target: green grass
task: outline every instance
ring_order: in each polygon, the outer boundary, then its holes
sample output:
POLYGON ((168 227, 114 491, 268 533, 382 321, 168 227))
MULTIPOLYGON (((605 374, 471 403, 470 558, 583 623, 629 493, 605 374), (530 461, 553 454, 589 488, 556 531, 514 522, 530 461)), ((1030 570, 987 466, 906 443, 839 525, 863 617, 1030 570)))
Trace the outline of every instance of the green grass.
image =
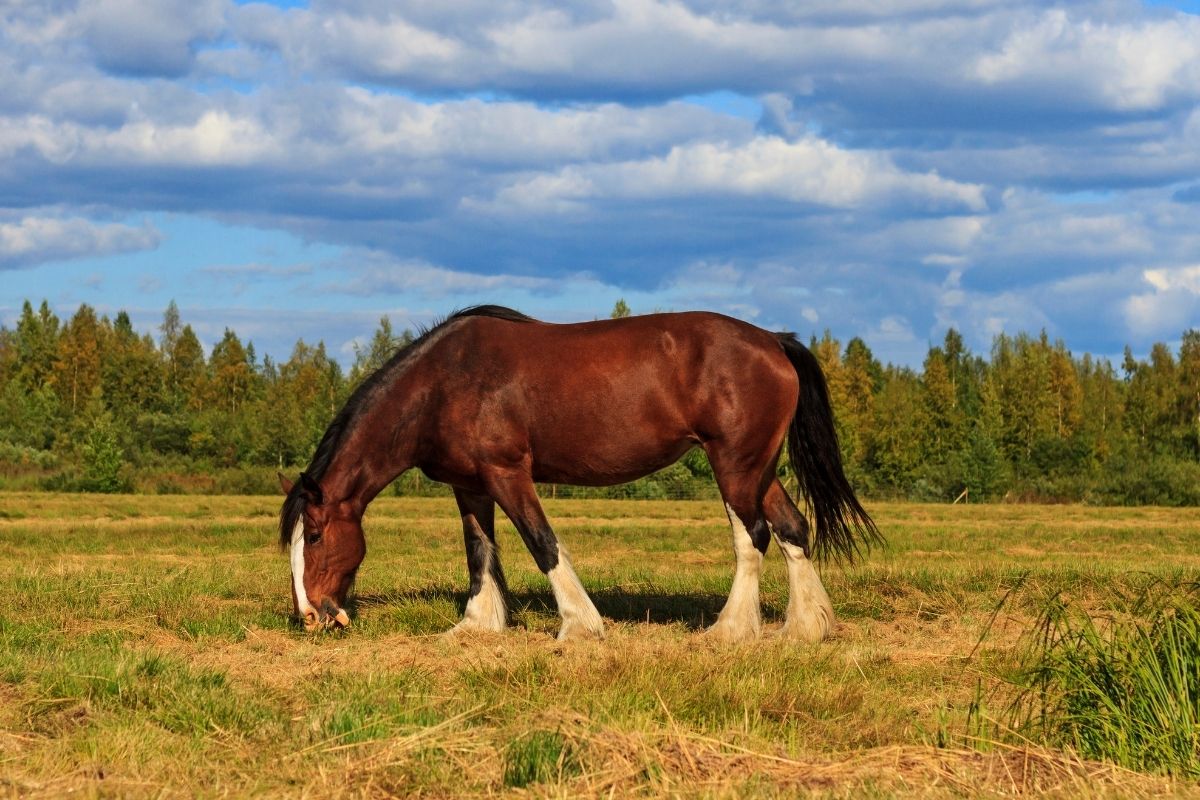
POLYGON ((1200 585, 1154 582, 1123 603, 1124 608, 1099 620, 1074 608, 1060 596, 1051 599, 1040 614, 1014 682, 1021 689, 1007 712, 1009 726, 1025 735, 1072 748, 1087 757, 1108 760, 1133 770, 1155 770, 1196 779, 1200 775, 1200 585))
MULTIPOLYGON (((467 583, 458 517, 451 499, 380 499, 365 519, 369 551, 357 583, 354 626, 344 633, 310 636, 290 622, 288 562, 276 547, 275 497, 0 495, 0 776, 0 796, 302 795, 315 797, 604 796, 784 797, 802 793, 841 797, 1002 795, 1033 792, 1064 797, 1199 792, 1193 772, 1142 775, 1092 761, 1105 758, 1153 774, 1159 762, 1123 760, 1055 727, 1020 729, 1040 742, 1028 747, 1000 723, 980 726, 986 697, 995 710, 1028 660, 1026 643, 1048 601, 1068 597, 1075 620, 1140 619, 1146 637, 1161 629, 1132 600, 1156 583, 1200 580, 1200 509, 891 505, 871 506, 889 543, 860 564, 822 569, 840 623, 832 640, 814 647, 770 639, 734 647, 718 645, 701 634, 721 610, 733 574, 729 530, 719 502, 557 500, 545 506, 607 624, 605 642, 560 644, 552 638, 559 625, 547 583, 506 521, 497 532, 515 602, 505 635, 451 640, 441 635, 461 616, 467 583)), ((770 553, 761 590, 768 629, 781 623, 788 596, 782 559, 770 553)))
POLYGON ((518 738, 509 744, 505 752, 503 782, 506 787, 522 788, 534 783, 553 781, 560 782, 571 774, 578 772, 578 766, 570 745, 559 732, 535 730, 518 738))

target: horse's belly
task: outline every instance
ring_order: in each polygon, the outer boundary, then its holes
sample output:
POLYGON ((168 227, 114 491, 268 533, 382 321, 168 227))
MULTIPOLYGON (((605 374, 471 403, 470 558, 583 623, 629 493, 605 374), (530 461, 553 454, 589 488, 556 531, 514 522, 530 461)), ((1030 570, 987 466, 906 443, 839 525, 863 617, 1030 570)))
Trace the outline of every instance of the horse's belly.
POLYGON ((621 484, 643 477, 672 464, 684 455, 694 444, 685 437, 681 436, 668 440, 652 437, 640 439, 623 437, 597 442, 577 442, 576 446, 568 448, 533 448, 532 478, 537 482, 592 486, 603 486, 621 484))

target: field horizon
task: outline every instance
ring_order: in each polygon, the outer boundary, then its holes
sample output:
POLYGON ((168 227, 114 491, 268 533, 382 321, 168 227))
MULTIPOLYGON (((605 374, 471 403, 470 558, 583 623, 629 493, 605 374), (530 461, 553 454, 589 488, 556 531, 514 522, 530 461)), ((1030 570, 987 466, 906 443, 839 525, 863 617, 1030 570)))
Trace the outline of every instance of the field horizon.
POLYGON ((814 647, 773 638, 787 601, 783 560, 772 545, 761 589, 768 636, 740 646, 718 644, 702 634, 723 605, 734 572, 728 527, 719 501, 545 500, 546 511, 607 624, 605 641, 560 643, 550 589, 507 520, 498 519, 498 538, 513 594, 506 634, 445 637, 465 604, 467 580, 458 515, 450 498, 379 498, 364 520, 368 546, 348 632, 308 635, 291 621, 288 563, 277 548, 278 497, 0 494, 0 581, 9 599, 0 612, 0 796, 308 796, 312 797, 609 796, 775 797, 780 796, 1200 796, 1200 786, 1183 779, 1136 773, 1011 735, 997 714, 1031 625, 1046 600, 1060 596, 1098 616, 1124 613, 1126 599, 1151 582, 1200 580, 1200 509, 869 503, 888 543, 858 564, 821 567, 839 622, 830 640, 814 647))

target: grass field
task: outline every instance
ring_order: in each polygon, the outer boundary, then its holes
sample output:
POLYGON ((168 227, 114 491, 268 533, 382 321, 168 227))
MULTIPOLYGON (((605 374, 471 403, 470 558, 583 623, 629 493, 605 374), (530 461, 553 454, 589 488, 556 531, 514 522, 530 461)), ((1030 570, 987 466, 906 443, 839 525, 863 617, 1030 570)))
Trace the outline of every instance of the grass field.
MULTIPOLYGON (((737 647, 711 643, 699 631, 717 617, 733 575, 728 528, 719 502, 549 501, 546 509, 608 625, 605 642, 559 644, 549 588, 508 524, 498 532, 514 597, 513 626, 506 634, 452 639, 440 635, 461 615, 467 582, 459 524, 452 500, 380 499, 366 519, 369 552, 359 576, 355 625, 347 632, 311 636, 289 624, 288 563, 275 549, 278 498, 93 496, 0 493, 0 796, 157 796, 454 797, 487 795, 772 797, 808 793, 831 796, 1200 796, 1198 785, 1095 763, 1033 743, 1023 746, 989 720, 1022 639, 1045 599, 1059 592, 1096 613, 1119 609, 1122 599, 1155 577, 1200 580, 1200 509, 1102 509, 1082 507, 871 505, 889 544, 859 566, 822 570, 840 622, 833 639, 816 647, 769 639, 737 647)), ((769 553, 762 594, 768 624, 779 624, 787 599, 782 557, 769 553)))

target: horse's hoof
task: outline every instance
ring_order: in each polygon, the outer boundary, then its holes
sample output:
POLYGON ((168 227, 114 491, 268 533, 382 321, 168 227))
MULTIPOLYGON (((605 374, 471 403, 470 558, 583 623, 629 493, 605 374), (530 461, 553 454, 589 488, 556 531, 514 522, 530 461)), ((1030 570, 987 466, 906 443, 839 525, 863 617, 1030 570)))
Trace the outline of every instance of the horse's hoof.
POLYGON ((796 624, 789 625, 785 623, 778 631, 777 638, 812 644, 817 644, 825 640, 829 634, 829 630, 823 626, 807 624, 806 625, 796 624))
POLYGON ((785 621, 778 634, 782 638, 816 644, 828 638, 834 629, 835 623, 832 609, 827 606, 815 605, 805 611, 800 608, 791 608, 785 621))
POLYGON ((464 619, 446 631, 443 635, 448 638, 469 637, 487 635, 499 635, 504 633, 507 628, 497 628, 485 626, 473 621, 469 621, 464 619))
POLYGON ((761 628, 750 624, 736 624, 719 621, 704 631, 704 636, 711 640, 726 643, 735 643, 755 640, 760 636, 761 628))
POLYGON ((602 640, 606 637, 602 624, 598 626, 589 626, 581 622, 564 623, 557 637, 557 641, 595 641, 602 640))

